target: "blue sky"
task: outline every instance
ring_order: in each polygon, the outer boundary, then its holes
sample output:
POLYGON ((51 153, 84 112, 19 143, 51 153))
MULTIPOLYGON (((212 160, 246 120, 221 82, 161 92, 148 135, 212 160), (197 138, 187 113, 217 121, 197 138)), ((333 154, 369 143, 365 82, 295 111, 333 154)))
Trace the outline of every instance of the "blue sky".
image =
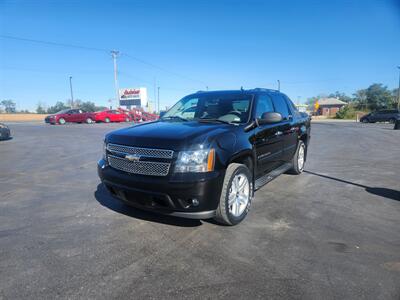
MULTIPOLYGON (((116 49, 122 52, 119 60, 119 87, 132 87, 147 86, 152 99, 154 78, 160 88, 161 106, 171 105, 186 94, 199 90, 210 89, 229 89, 261 87, 276 88, 278 78, 281 82, 281 89, 296 102, 321 93, 341 91, 349 94, 374 82, 382 83, 393 89, 397 86, 398 74, 396 66, 400 64, 400 5, 398 0, 354 1, 260 1, 249 0, 213 1, 75 1, 36 1, 0 0, 0 35, 4 35, 105 49, 116 49), (155 68, 132 58, 133 56, 162 68, 155 68)), ((49 105, 70 98, 68 78, 73 77, 74 97, 95 102, 99 105, 106 105, 108 99, 114 97, 113 66, 111 56, 108 52, 56 46, 0 38, 0 99, 12 99, 17 102, 18 109, 34 109, 39 101, 49 105)))

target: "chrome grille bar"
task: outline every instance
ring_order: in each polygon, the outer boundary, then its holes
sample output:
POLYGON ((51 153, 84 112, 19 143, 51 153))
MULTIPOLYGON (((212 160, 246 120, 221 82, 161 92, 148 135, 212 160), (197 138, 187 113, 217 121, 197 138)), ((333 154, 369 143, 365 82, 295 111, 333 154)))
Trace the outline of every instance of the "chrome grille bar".
POLYGON ((174 151, 172 150, 161 149, 145 148, 126 146, 125 145, 113 144, 109 143, 108 145, 107 143, 107 151, 122 154, 132 154, 137 155, 142 157, 155 158, 171 159, 173 157, 174 151))
POLYGON ((130 161, 124 158, 119 157, 112 155, 108 155, 108 162, 110 166, 116 169, 130 173, 135 174, 143 175, 158 176, 165 176, 169 173, 170 163, 157 162, 145 161, 130 161))

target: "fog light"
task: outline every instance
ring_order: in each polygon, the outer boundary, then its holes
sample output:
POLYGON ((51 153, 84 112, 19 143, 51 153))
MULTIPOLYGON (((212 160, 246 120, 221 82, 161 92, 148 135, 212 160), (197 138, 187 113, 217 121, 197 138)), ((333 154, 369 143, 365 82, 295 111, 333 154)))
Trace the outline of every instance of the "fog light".
POLYGON ((199 201, 198 200, 194 198, 193 200, 192 198, 192 205, 194 206, 198 206, 199 205, 199 201))

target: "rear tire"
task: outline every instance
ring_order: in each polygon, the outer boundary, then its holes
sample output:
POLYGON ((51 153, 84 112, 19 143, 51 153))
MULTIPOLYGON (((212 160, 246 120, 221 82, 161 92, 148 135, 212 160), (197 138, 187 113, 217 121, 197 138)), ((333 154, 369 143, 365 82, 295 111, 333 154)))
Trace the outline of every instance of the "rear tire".
POLYGON ((393 124, 397 121, 396 120, 395 118, 391 118, 390 120, 389 118, 389 123, 392 124, 393 124))
POLYGON ((125 122, 130 122, 130 120, 127 116, 125 119, 125 122))
POLYGON ((105 119, 105 123, 109 123, 110 121, 110 120, 107 116, 105 119))
POLYGON ((362 123, 369 123, 369 120, 368 119, 364 119, 363 118, 362 123))
POLYGON ((221 193, 219 204, 216 213, 215 220, 219 223, 232 226, 240 223, 246 217, 251 205, 253 193, 253 186, 251 173, 245 165, 236 163, 232 163, 228 167, 226 171, 221 193))
POLYGON ((292 167, 289 171, 290 174, 298 175, 302 173, 304 169, 305 162, 306 156, 306 151, 307 149, 305 144, 301 139, 298 143, 297 149, 294 156, 293 157, 291 163, 292 167))
POLYGON ((87 124, 92 124, 93 122, 94 121, 90 118, 87 118, 86 121, 87 124))

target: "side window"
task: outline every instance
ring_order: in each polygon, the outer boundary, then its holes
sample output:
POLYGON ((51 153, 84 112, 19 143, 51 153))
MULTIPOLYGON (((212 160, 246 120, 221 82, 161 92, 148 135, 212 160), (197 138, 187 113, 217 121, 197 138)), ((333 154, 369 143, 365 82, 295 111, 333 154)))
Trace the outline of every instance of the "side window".
POLYGON ((290 113, 288 109, 288 106, 284 98, 279 94, 272 94, 273 102, 275 109, 275 111, 280 113, 282 116, 283 120, 287 120, 289 117, 290 113))
POLYGON ((274 109, 271 98, 267 95, 265 94, 263 94, 258 96, 257 106, 256 111, 256 118, 260 118, 263 113, 268 112, 274 112, 274 109))
POLYGON ((78 111, 74 109, 67 112, 70 114, 76 114, 77 112, 78 111))
POLYGON ((293 115, 297 116, 301 115, 300 114, 297 108, 291 100, 285 95, 283 95, 283 96, 287 103, 289 107, 292 112, 293 115))

